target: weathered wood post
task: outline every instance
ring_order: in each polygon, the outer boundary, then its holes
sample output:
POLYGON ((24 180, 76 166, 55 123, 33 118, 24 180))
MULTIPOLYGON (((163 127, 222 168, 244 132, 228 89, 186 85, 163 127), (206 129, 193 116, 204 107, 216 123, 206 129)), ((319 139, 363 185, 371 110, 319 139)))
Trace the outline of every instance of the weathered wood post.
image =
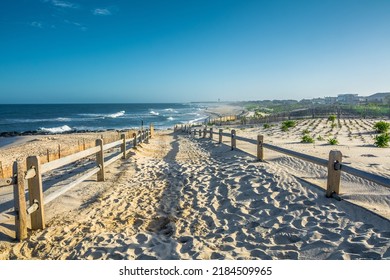
POLYGON ((126 136, 125 134, 121 134, 121 138, 123 141, 121 145, 121 152, 123 153, 123 157, 121 158, 125 159, 126 157, 126 136))
POLYGON ((213 128, 210 128, 210 133, 209 137, 212 141, 213 137, 213 128))
POLYGON ((0 178, 4 178, 4 175, 2 163, 0 160, 0 178))
POLYGON ((152 122, 150 125, 150 137, 151 139, 154 135, 154 126, 152 122))
POLYGON ((100 150, 97 154, 96 152, 96 161, 97 165, 100 167, 100 171, 97 174, 97 181, 105 181, 105 172, 104 159, 103 140, 101 139, 96 139, 96 146, 100 146, 100 150))
POLYGON ((50 162, 50 153, 49 149, 47 149, 46 158, 47 158, 47 162, 50 162))
POLYGON ((61 147, 59 143, 58 145, 58 157, 60 160, 61 156, 61 147))
POLYGON ((141 133, 140 129, 137 134, 137 138, 139 138, 137 142, 139 143, 137 144, 141 144, 142 140, 141 133))
MULTIPOLYGON (((40 164, 38 156, 28 156, 27 159, 27 170, 31 169, 35 169, 35 176, 27 180, 29 193, 29 202, 31 207, 35 202, 38 203, 38 209, 30 215, 31 219, 31 230, 44 229, 45 227, 45 220, 44 209, 43 194, 42 177, 40 169, 40 164)), ((24 178, 24 174, 21 174, 22 181, 24 178)))
POLYGON ((222 137, 223 129, 219 129, 219 144, 223 143, 222 142, 222 137))
POLYGON ((199 137, 201 137, 201 128, 199 128, 199 137))
POLYGON ((333 194, 339 194, 341 171, 342 154, 340 151, 336 150, 332 150, 329 154, 328 168, 327 187, 326 196, 331 198, 333 194))
POLYGON ((149 141, 149 131, 147 128, 145 131, 145 143, 147 143, 148 145, 149 141))
POLYGON ((17 182, 13 187, 14 193, 14 209, 16 213, 15 219, 15 223, 16 239, 20 241, 24 240, 27 236, 27 219, 25 190, 25 186, 24 171, 20 162, 15 161, 13 165, 13 177, 16 178, 17 182))
POLYGON ((87 149, 86 148, 85 139, 83 139, 83 150, 87 149))
POLYGON ((231 130, 231 150, 235 149, 236 147, 236 132, 235 130, 231 130))
POLYGON ((133 133, 133 148, 136 148, 137 144, 137 137, 136 133, 133 133))
POLYGON ((257 138, 257 158, 259 161, 263 161, 264 157, 263 149, 264 137, 263 135, 258 135, 257 138))
POLYGON ((203 133, 203 138, 206 138, 207 130, 206 126, 205 128, 204 126, 203 133))

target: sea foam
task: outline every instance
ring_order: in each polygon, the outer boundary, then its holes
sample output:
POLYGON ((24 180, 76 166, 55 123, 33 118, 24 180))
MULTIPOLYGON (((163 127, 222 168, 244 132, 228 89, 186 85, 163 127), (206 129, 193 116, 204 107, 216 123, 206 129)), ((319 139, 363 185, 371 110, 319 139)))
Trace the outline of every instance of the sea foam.
POLYGON ((62 133, 70 131, 74 130, 73 129, 67 125, 65 125, 63 126, 55 127, 51 128, 47 128, 43 127, 39 129, 42 131, 52 133, 62 133))

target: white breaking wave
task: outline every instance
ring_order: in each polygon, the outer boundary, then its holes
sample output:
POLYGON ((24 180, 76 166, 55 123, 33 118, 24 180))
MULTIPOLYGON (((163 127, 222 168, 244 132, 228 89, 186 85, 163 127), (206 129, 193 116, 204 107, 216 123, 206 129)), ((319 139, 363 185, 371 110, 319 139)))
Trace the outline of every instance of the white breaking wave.
POLYGON ((202 118, 197 118, 189 121, 188 123, 191 123, 189 124, 194 123, 195 123, 206 119, 208 117, 200 117, 202 118))
POLYGON ((175 119, 172 117, 169 117, 166 119, 171 121, 175 119))
POLYGON ((179 112, 171 108, 166 108, 168 109, 164 109, 164 111, 175 113, 177 113, 179 112))
POLYGON ((46 128, 44 127, 40 128, 41 131, 53 133, 61 133, 69 131, 72 131, 72 128, 66 125, 63 126, 50 128, 46 128))
POLYGON ((160 115, 159 113, 152 110, 151 109, 150 114, 157 116, 160 115))
POLYGON ((124 115, 125 113, 125 111, 121 111, 113 114, 109 114, 105 116, 111 118, 116 118, 124 115))

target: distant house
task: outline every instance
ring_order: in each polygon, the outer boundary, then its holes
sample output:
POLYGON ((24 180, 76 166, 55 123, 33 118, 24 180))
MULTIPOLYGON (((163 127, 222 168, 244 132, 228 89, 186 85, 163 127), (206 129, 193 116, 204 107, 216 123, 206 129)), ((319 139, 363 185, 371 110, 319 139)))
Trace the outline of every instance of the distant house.
POLYGON ((323 98, 325 99, 325 104, 335 104, 337 101, 337 97, 327 97, 323 98))
POLYGON ((348 104, 355 104, 359 103, 360 100, 358 94, 339 94, 337 97, 337 103, 348 104))
POLYGON ((365 97, 367 102, 372 103, 385 104, 389 104, 390 100, 390 92, 386 92, 382 93, 376 93, 367 97, 365 97))

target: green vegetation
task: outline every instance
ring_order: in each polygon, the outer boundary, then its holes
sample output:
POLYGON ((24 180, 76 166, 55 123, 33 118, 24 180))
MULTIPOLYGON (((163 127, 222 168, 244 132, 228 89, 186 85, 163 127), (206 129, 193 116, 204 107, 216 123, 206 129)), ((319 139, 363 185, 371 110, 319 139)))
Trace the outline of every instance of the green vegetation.
POLYGON ((384 121, 380 121, 376 123, 375 123, 374 128, 374 130, 375 128, 378 133, 385 133, 389 130, 390 126, 390 123, 388 123, 384 121))
POLYGON ((301 142, 304 143, 313 143, 316 141, 309 135, 306 134, 301 138, 301 142))
POLYGON ((335 138, 332 138, 328 139, 328 144, 333 145, 337 145, 339 143, 337 139, 335 138))
POLYGON ((382 133, 384 134, 377 135, 375 138, 375 145, 382 148, 389 147, 390 135, 387 133, 382 133))
POLYGON ((336 119, 336 115, 331 115, 328 117, 328 121, 332 121, 330 122, 334 123, 336 119))
POLYGON ((304 135, 309 133, 310 131, 307 129, 306 129, 302 131, 303 136, 304 135))
POLYGON ((282 131, 288 131, 288 129, 296 126, 296 122, 291 120, 286 121, 282 122, 282 126, 281 127, 282 131))
POLYGON ((267 123, 266 122, 263 126, 264 129, 267 129, 271 127, 271 125, 267 123))
POLYGON ((318 141, 324 141, 325 140, 320 134, 317 138, 318 141))

